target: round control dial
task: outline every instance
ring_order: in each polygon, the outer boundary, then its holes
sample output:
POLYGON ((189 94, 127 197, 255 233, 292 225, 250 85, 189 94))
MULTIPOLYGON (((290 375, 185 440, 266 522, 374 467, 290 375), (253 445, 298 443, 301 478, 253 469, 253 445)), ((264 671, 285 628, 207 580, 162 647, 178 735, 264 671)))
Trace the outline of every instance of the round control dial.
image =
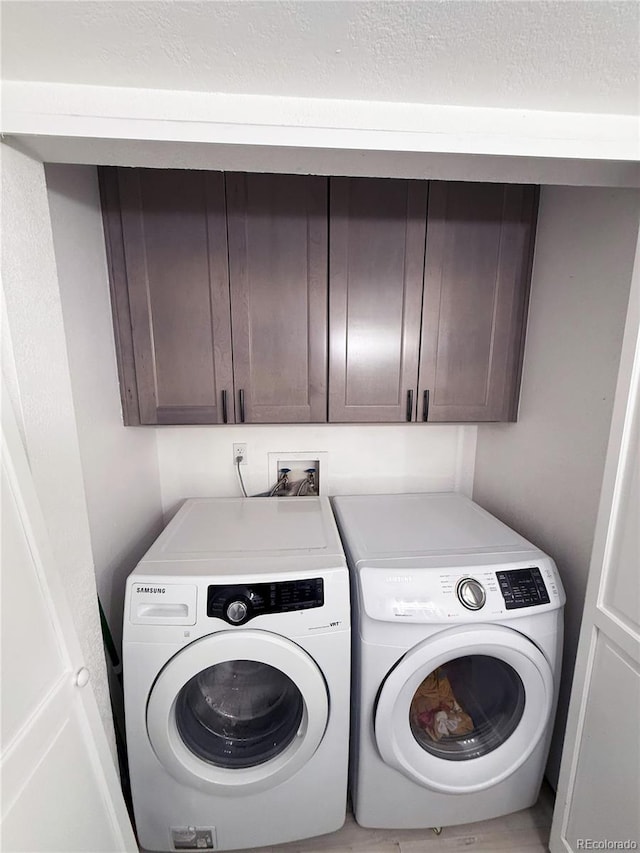
POLYGON ((248 610, 246 603, 240 600, 234 600, 226 607, 226 616, 229 621, 234 624, 239 624, 246 618, 248 610))
POLYGON ((470 610, 478 610, 482 608, 486 601, 486 593, 482 585, 476 580, 472 578, 464 578, 457 584, 457 596, 463 606, 470 610))

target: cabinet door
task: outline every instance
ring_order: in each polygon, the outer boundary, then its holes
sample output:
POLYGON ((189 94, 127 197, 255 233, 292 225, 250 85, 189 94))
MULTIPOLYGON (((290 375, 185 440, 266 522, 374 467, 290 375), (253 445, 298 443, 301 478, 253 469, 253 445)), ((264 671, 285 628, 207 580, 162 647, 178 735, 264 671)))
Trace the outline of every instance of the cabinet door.
POLYGON ((298 422, 326 422, 327 323, 327 179, 319 177, 259 174, 227 174, 226 178, 236 414, 236 420, 255 423, 298 422))
POLYGON ((331 178, 330 225, 330 343, 329 420, 333 422, 391 422, 415 419, 415 396, 417 384, 421 302, 425 239, 427 183, 402 180, 331 178))
POLYGON ((102 170, 102 186, 121 377, 126 390, 123 396, 125 423, 157 424, 218 423, 233 419, 232 368, 224 186, 223 173, 122 168, 102 170))
POLYGON ((419 388, 419 419, 433 421, 509 421, 516 417, 538 195, 537 188, 528 186, 432 182, 430 187, 427 229, 419 388))

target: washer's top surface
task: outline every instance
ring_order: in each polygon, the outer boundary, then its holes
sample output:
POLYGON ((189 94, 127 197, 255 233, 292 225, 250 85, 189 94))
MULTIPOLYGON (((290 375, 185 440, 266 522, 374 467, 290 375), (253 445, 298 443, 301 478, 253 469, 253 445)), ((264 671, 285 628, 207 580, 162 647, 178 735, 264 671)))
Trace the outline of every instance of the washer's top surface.
MULTIPOLYGON (((329 565, 344 566, 344 556, 340 540, 328 500, 324 497, 282 499, 270 498, 216 498, 188 499, 136 567, 138 572, 157 572, 160 564, 178 564, 203 562, 208 564, 224 562, 236 570, 240 561, 257 570, 260 562, 297 558, 303 569, 304 558, 318 558, 329 565)), ((196 565, 191 568, 199 574, 196 565)))
POLYGON ((463 554, 513 553, 538 550, 532 544, 465 496, 455 493, 426 493, 422 494, 345 496, 333 498, 334 508, 345 545, 356 566, 365 561, 405 558, 439 558, 440 565, 446 565, 449 558, 463 554))

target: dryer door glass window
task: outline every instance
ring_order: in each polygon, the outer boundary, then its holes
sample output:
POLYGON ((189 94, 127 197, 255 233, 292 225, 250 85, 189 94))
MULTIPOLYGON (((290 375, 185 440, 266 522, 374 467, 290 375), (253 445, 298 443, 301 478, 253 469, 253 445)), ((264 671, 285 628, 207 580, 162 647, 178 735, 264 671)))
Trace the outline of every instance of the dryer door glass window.
POLYGON ((210 763, 223 768, 244 768, 262 764, 282 752, 291 742, 299 729, 303 715, 304 703, 301 693, 291 679, 281 671, 267 664, 250 660, 224 661, 202 671, 187 682, 180 691, 175 706, 177 728, 184 742, 195 755, 210 763))
POLYGON ((487 656, 472 655, 454 659, 436 668, 421 683, 414 694, 409 711, 410 725, 414 738, 424 750, 442 759, 460 761, 476 758, 491 752, 507 740, 517 727, 524 711, 525 695, 523 683, 514 669, 502 660, 487 656))

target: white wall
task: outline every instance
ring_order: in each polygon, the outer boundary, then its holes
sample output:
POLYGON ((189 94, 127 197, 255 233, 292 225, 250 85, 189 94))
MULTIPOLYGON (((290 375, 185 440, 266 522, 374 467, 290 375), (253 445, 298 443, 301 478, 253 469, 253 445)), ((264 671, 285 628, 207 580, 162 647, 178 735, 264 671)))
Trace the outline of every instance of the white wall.
POLYGON ((323 472, 328 494, 384 493, 457 490, 470 495, 472 489, 476 433, 476 426, 422 425, 379 425, 276 426, 166 427, 157 430, 163 504, 167 517, 171 516, 182 499, 192 496, 237 496, 241 494, 232 453, 232 442, 242 441, 248 444, 248 464, 242 470, 248 494, 263 492, 269 485, 268 452, 327 452, 327 470, 323 472))
POLYGON ((106 255, 96 169, 88 166, 47 165, 46 172, 54 245, 67 346, 93 557, 98 590, 106 616, 118 645, 121 637, 124 585, 127 576, 162 528, 160 485, 154 430, 124 428, 122 420, 110 302, 106 255))
POLYGON ((101 633, 99 622, 87 510, 59 293, 43 164, 2 145, 2 267, 5 310, 12 351, 7 364, 12 399, 53 551, 61 576, 105 728, 114 750, 112 722, 101 633))
POLYGON ((549 779, 556 783, 600 490, 640 214, 640 194, 635 190, 547 187, 542 190, 535 255, 519 417, 517 424, 479 426, 473 498, 552 555, 557 562, 567 594, 564 667, 557 724, 548 767, 549 779))
POLYGON ((416 104, 429 103, 595 113, 636 112, 638 81, 637 51, 638 9, 635 3, 547 2, 496 3, 491 0, 476 0, 472 3, 354 3, 349 0, 322 2, 220 3, 200 2, 153 4, 104 0, 56 6, 49 3, 8 3, 3 12, 3 74, 9 80, 33 80, 184 91, 264 94, 279 97, 333 98, 416 104))

